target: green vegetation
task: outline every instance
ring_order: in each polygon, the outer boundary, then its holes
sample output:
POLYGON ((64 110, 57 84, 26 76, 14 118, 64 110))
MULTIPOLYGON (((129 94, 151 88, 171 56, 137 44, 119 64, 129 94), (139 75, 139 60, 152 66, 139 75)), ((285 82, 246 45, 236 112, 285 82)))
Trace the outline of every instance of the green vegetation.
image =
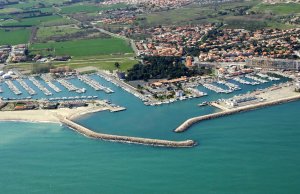
POLYGON ((26 43, 28 42, 30 35, 30 30, 26 29, 0 29, 0 45, 8 44, 12 45, 26 43))
MULTIPOLYGON (((133 54, 119 54, 115 55, 99 55, 95 56, 79 57, 74 57, 71 61, 65 62, 52 62, 52 65, 56 67, 64 66, 68 65, 70 68, 74 69, 84 67, 91 66, 95 67, 99 69, 109 70, 111 71, 116 69, 115 64, 117 61, 120 65, 120 66, 119 70, 123 71, 127 71, 127 70, 132 68, 133 66, 134 65, 138 63, 138 61, 134 59, 133 54)), ((12 64, 8 66, 5 66, 5 70, 7 70, 15 68, 25 71, 32 71, 34 67, 32 63, 18 63, 16 64, 12 64)), ((42 65, 40 66, 44 66, 46 65, 42 65)), ((40 63, 36 64, 39 65, 40 63)))
POLYGON ((56 42, 40 43, 34 44, 30 47, 31 53, 36 54, 41 54, 45 55, 50 54, 62 55, 81 56, 92 56, 104 54, 121 53, 131 53, 133 52, 129 44, 124 41, 125 40, 114 38, 102 39, 77 40, 61 42, 56 42))
POLYGON ((44 22, 52 21, 53 20, 59 19, 62 17, 55 15, 50 15, 52 16, 35 17, 31 18, 27 18, 19 20, 9 20, 1 22, 0 21, 0 25, 7 26, 35 26, 40 24, 44 22))
POLYGON ((293 14, 300 14, 300 4, 293 3, 271 4, 264 4, 257 0, 245 1, 230 3, 226 3, 218 5, 204 6, 199 6, 195 5, 167 11, 157 12, 143 15, 138 18, 137 24, 143 27, 172 24, 173 25, 201 24, 211 22, 222 23, 226 24, 228 28, 243 28, 251 30, 262 28, 281 28, 283 29, 297 27, 297 26, 288 24, 280 17, 293 14))
POLYGON ((147 63, 151 64, 149 65, 137 64, 133 66, 134 67, 128 70, 127 80, 140 80, 157 79, 168 78, 166 79, 178 78, 182 76, 192 76, 197 74, 199 73, 195 70, 188 69, 185 65, 181 63, 181 58, 179 57, 154 57, 150 56, 152 57, 145 57, 144 59, 147 63))
POLYGON ((44 40, 51 37, 56 36, 60 36, 64 35, 71 34, 81 31, 79 28, 68 26, 55 26, 51 27, 40 27, 37 32, 37 38, 40 40, 44 40))
POLYGON ((125 7, 127 6, 124 4, 118 4, 106 6, 99 6, 92 4, 85 4, 79 3, 81 4, 78 4, 67 6, 61 8, 61 13, 65 14, 69 14, 81 12, 90 13, 92 12, 103 11, 111 9, 115 9, 125 7))
POLYGON ((19 11, 23 11, 21 9, 13 8, 3 8, 5 9, 0 9, 0 14, 7 14, 19 11))
POLYGON ((282 3, 278 4, 259 4, 252 9, 254 11, 256 11, 264 13, 270 13, 280 15, 291 14, 300 13, 300 4, 296 3, 282 3))

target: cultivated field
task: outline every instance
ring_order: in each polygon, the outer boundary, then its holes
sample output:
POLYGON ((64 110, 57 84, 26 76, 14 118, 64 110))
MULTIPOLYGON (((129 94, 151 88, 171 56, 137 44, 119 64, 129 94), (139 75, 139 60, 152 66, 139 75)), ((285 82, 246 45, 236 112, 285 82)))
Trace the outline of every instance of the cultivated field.
POLYGON ((41 24, 47 22, 59 19, 61 19, 61 17, 56 15, 52 15, 50 16, 36 17, 30 18, 26 18, 19 20, 9 20, 1 22, 0 21, 0 25, 5 26, 36 26, 41 24))
POLYGON ((48 54, 62 55, 81 56, 91 56, 107 54, 120 53, 131 53, 133 52, 129 44, 124 41, 125 40, 114 38, 109 38, 107 39, 96 39, 78 40, 59 42, 38 43, 31 45, 30 49, 31 53, 47 55, 48 54))
POLYGON ((4 45, 7 44, 12 45, 24 43, 27 43, 29 39, 30 35, 30 30, 26 29, 0 29, 0 45, 4 45))
POLYGON ((106 6, 100 5, 102 6, 98 6, 93 4, 85 4, 79 3, 81 4, 70 5, 72 6, 66 6, 61 8, 61 13, 66 14, 71 14, 80 12, 89 13, 95 12, 102 11, 106 10, 119 8, 126 7, 126 5, 124 4, 118 4, 106 6))

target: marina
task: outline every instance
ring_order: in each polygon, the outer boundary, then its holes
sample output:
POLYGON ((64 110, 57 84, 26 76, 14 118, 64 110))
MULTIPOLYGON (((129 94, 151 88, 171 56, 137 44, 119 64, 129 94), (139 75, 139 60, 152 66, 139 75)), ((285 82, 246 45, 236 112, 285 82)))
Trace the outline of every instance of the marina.
POLYGON ((239 77, 235 77, 234 79, 233 77, 233 80, 242 84, 251 85, 256 86, 254 85, 258 85, 261 83, 257 82, 251 82, 246 80, 239 77))
POLYGON ((226 90, 212 84, 210 84, 206 83, 208 84, 203 84, 204 87, 208 89, 217 93, 226 93, 227 94, 232 92, 234 91, 230 89, 226 90))
POLYGON ((265 78, 271 81, 278 81, 281 79, 279 78, 270 76, 266 74, 260 73, 255 74, 260 77, 265 78))
POLYGON ((17 79, 17 83, 18 81, 19 83, 31 96, 36 95, 36 91, 34 90, 29 86, 28 85, 23 79, 17 79))
POLYGON ((218 81, 217 83, 227 86, 230 90, 235 91, 241 90, 241 88, 236 84, 225 81, 218 81))
POLYGON ((50 81, 46 81, 46 84, 56 92, 58 93, 61 92, 61 89, 59 88, 55 85, 53 85, 55 84, 50 81))
POLYGON ((47 96, 49 96, 54 95, 45 87, 34 77, 29 77, 29 80, 37 87, 47 96))
POLYGON ((69 82, 65 79, 58 79, 57 81, 63 86, 70 92, 71 91, 78 91, 81 90, 74 85, 69 82))
POLYGON ((22 93, 14 84, 11 80, 6 80, 5 82, 6 84, 13 93, 17 95, 21 95, 22 93))
POLYGON ((82 75, 78 76, 78 79, 82 81, 87 84, 93 88, 97 91, 99 91, 100 90, 105 92, 109 94, 114 92, 114 91, 107 87, 105 87, 96 81, 92 79, 85 75, 82 75))
POLYGON ((252 75, 245 75, 246 78, 253 80, 260 83, 268 83, 268 81, 254 76, 252 75))

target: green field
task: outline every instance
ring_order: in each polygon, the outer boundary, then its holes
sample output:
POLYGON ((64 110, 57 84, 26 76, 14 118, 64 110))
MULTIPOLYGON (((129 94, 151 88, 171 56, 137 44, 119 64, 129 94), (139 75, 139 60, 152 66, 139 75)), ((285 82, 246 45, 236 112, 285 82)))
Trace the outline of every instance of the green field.
POLYGON ((8 30, 10 29, 4 30, 5 29, 0 29, 0 45, 8 44, 12 45, 26 43, 28 42, 30 35, 30 30, 26 29, 20 29, 8 30))
MULTIPOLYGON (((114 55, 101 55, 85 57, 74 57, 71 61, 65 62, 52 62, 52 65, 57 66, 55 67, 66 66, 66 65, 74 69, 84 67, 91 66, 95 67, 99 69, 109 70, 111 71, 116 69, 115 65, 115 62, 119 62, 120 66, 119 70, 126 71, 134 66, 133 65, 137 64, 139 62, 134 58, 134 54, 118 54, 114 55)), ((32 63, 20 63, 16 64, 12 64, 3 68, 6 70, 17 68, 17 69, 25 71, 31 71, 32 69, 32 63)))
POLYGON ((61 13, 65 14, 69 14, 81 12, 89 13, 94 12, 107 10, 121 8, 127 6, 124 4, 118 4, 106 6, 99 6, 91 4, 74 4, 76 5, 66 6, 61 8, 61 13))
POLYGON ((15 12, 22 11, 21 9, 13 8, 3 8, 5 9, 0 9, 0 14, 7 14, 15 12))
POLYGON ((69 34, 73 34, 82 30, 79 29, 74 27, 68 26, 54 26, 52 27, 40 27, 37 32, 37 37, 39 40, 43 40, 47 38, 50 38, 54 36, 61 36, 69 34))
POLYGON ((39 25, 45 22, 53 21, 54 20, 61 19, 61 17, 56 15, 50 15, 52 16, 35 17, 31 18, 27 18, 19 20, 9 20, 1 22, 0 21, 0 25, 7 26, 24 26, 22 25, 34 26, 39 25))
POLYGON ((279 4, 259 4, 252 9, 253 11, 257 11, 265 13, 271 13, 279 15, 283 15, 290 14, 300 13, 300 4, 294 3, 281 3, 279 4))
POLYGON ((76 57, 69 62, 65 63, 57 63, 53 65, 58 66, 65 66, 66 64, 73 69, 79 68, 81 67, 92 66, 97 68, 100 69, 110 70, 111 71, 116 69, 115 64, 114 66, 115 62, 121 63, 120 64, 120 70, 125 71, 126 71, 138 63, 138 61, 134 59, 133 54, 125 54, 121 55, 100 55, 92 57, 76 57))
POLYGON ((218 11, 234 9, 237 7, 243 7, 247 6, 251 7, 257 5, 259 1, 255 0, 247 1, 231 3, 224 3, 219 6, 213 7, 215 6, 199 5, 194 4, 189 6, 183 7, 173 10, 157 12, 146 14, 139 16, 139 18, 145 18, 145 20, 138 21, 140 25, 145 26, 167 25, 171 24, 172 25, 178 25, 197 24, 201 24, 211 22, 218 22, 222 21, 223 17, 224 16, 218 15, 218 11))
POLYGON ((124 41, 125 40, 114 38, 107 39, 95 39, 81 40, 77 40, 61 42, 38 43, 31 45, 30 49, 32 54, 37 54, 37 53, 45 55, 50 54, 60 55, 83 56, 93 56, 106 54, 119 53, 131 53, 133 52, 129 44, 124 41))

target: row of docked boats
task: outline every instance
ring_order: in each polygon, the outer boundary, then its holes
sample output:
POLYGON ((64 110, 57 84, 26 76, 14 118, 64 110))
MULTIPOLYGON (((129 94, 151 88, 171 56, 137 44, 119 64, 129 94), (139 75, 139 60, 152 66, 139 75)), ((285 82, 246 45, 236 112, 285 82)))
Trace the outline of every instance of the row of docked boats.
POLYGON ((37 87, 47 96, 49 96, 54 95, 45 87, 34 77, 29 77, 29 80, 37 87))
POLYGON ((111 89, 102 85, 96 81, 89 77, 85 75, 80 75, 82 76, 78 76, 78 78, 81 82, 82 81, 87 84, 93 88, 97 91, 101 90, 107 93, 111 93, 115 92, 111 89))

